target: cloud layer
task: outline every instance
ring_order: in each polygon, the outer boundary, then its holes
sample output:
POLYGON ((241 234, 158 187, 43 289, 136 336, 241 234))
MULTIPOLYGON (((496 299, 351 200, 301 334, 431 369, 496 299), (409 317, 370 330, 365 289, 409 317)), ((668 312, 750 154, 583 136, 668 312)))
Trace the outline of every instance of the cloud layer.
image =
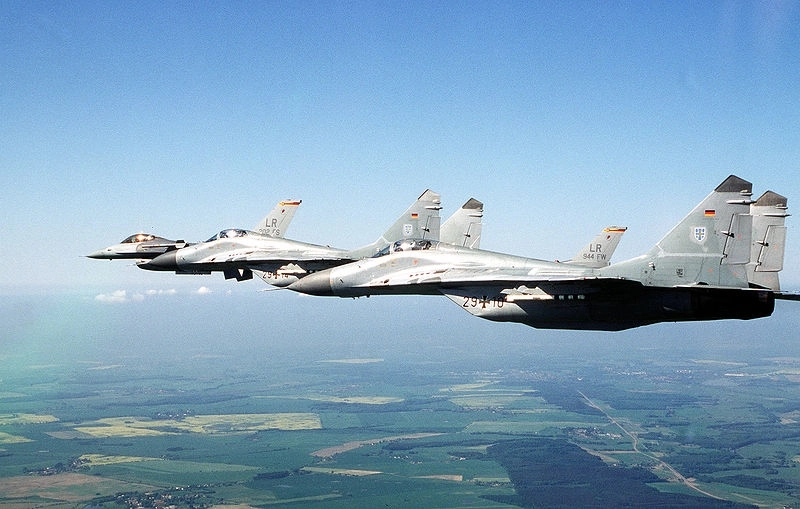
MULTIPOLYGON (((139 302, 143 301, 148 298, 163 296, 169 296, 178 295, 179 293, 175 288, 169 289, 152 289, 141 292, 134 292, 130 293, 126 290, 122 289, 107 293, 102 293, 95 296, 94 299, 99 302, 108 303, 116 303, 139 302)), ((192 292, 192 294, 201 295, 207 295, 212 293, 212 290, 207 287, 203 286, 192 292)))

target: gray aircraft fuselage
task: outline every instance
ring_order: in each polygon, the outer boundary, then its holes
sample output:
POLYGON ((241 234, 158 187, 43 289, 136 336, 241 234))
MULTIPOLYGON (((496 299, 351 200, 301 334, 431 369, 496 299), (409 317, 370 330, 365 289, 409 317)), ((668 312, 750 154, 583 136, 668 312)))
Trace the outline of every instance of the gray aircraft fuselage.
POLYGON ((768 316, 773 312, 774 300, 771 292, 728 288, 713 288, 701 285, 668 288, 651 286, 625 278, 610 267, 597 269, 504 254, 433 243, 429 249, 391 253, 385 256, 362 260, 312 274, 290 285, 289 289, 308 294, 347 297, 411 294, 444 295, 473 315, 493 321, 519 322, 539 328, 606 330, 620 330, 658 322, 736 318, 746 319, 768 316), (517 287, 509 291, 510 284, 517 287))
POLYGON ((266 272, 273 272, 290 263, 301 263, 310 270, 320 270, 338 264, 353 261, 351 251, 286 239, 266 236, 250 231, 229 229, 222 232, 234 232, 225 237, 220 237, 179 250, 168 252, 155 258, 148 263, 138 265, 142 269, 162 271, 174 271, 184 274, 205 274, 213 271, 236 270, 258 270, 266 272), (252 261, 251 255, 258 252, 259 262, 252 261))

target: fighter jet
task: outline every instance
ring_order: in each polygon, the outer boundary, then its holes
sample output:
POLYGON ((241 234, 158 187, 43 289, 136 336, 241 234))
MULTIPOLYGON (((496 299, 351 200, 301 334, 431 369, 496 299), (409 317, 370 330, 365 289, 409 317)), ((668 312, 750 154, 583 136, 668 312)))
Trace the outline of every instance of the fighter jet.
POLYGON ((209 274, 215 271, 223 272, 226 279, 234 278, 238 281, 252 279, 254 270, 263 272, 262 279, 275 286, 287 286, 304 275, 362 258, 372 256, 386 246, 397 240, 407 238, 439 238, 440 228, 440 199, 438 194, 427 189, 397 220, 384 234, 371 244, 352 250, 341 249, 284 239, 264 236, 251 231, 240 229, 223 230, 205 242, 186 247, 178 251, 167 252, 148 262, 139 264, 140 268, 149 270, 174 271, 179 274, 209 274))
MULTIPOLYGON (((152 259, 166 252, 183 248, 190 245, 183 240, 171 240, 146 233, 137 233, 126 238, 121 243, 90 253, 87 257, 95 259, 152 259)), ((302 200, 285 200, 279 202, 274 209, 255 226, 255 230, 263 235, 282 237, 289 225, 302 200)))
MULTIPOLYGON (((474 247, 479 247, 483 212, 483 203, 471 197, 466 203, 440 226, 440 241, 474 247)), ((280 268, 273 272, 266 272, 251 268, 253 274, 272 286, 285 287, 308 274, 306 270, 293 263, 280 268)), ((239 274, 246 274, 246 270, 240 269, 239 274)), ((433 234, 425 236, 433 239, 433 234)))
POLYGON ((146 233, 136 233, 126 238, 119 243, 91 253, 86 257, 96 259, 152 259, 169 250, 184 248, 188 244, 183 240, 172 240, 146 233))
POLYGON ((751 183, 731 174, 647 253, 629 260, 600 267, 546 261, 431 242, 419 242, 396 246, 384 256, 362 260, 312 274, 290 285, 289 289, 309 294, 353 297, 386 294, 442 294, 473 315, 493 321, 516 322, 539 328, 617 331, 665 321, 684 321, 757 318, 771 315, 776 297, 797 300, 797 296, 780 292, 776 274, 782 265, 784 232, 782 222, 786 215, 786 202, 770 193, 753 203, 751 183), (756 250, 760 258, 750 260, 756 250))

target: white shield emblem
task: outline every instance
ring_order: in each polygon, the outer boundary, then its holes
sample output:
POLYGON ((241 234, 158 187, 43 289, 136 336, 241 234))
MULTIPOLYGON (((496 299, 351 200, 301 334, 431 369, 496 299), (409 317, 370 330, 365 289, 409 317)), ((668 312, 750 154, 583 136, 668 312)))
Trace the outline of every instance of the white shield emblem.
POLYGON ((403 234, 406 236, 410 236, 413 232, 413 225, 409 224, 404 224, 403 227, 403 234))
POLYGON ((696 241, 701 243, 705 241, 706 235, 706 227, 694 227, 694 238, 696 241))

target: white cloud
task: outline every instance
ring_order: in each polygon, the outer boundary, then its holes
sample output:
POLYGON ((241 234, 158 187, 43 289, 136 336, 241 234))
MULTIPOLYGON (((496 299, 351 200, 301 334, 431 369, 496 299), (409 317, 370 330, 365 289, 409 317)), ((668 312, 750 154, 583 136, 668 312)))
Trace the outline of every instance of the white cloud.
POLYGON ((157 290, 153 289, 148 290, 145 292, 147 296, 166 295, 175 295, 177 294, 177 290, 173 288, 172 289, 160 290, 162 289, 157 290))
POLYGON ((207 287, 203 286, 202 285, 196 292, 196 294, 201 295, 206 295, 212 293, 212 290, 207 287))
POLYGON ((98 294, 94 299, 100 302, 113 303, 120 303, 128 301, 127 294, 126 290, 117 290, 109 294, 98 294))
POLYGON ((175 295, 178 293, 176 289, 158 290, 152 289, 144 292, 145 293, 137 292, 132 294, 128 294, 127 290, 117 290, 113 292, 104 294, 99 294, 95 296, 95 300, 99 302, 110 303, 141 302, 150 297, 165 295, 175 295))

